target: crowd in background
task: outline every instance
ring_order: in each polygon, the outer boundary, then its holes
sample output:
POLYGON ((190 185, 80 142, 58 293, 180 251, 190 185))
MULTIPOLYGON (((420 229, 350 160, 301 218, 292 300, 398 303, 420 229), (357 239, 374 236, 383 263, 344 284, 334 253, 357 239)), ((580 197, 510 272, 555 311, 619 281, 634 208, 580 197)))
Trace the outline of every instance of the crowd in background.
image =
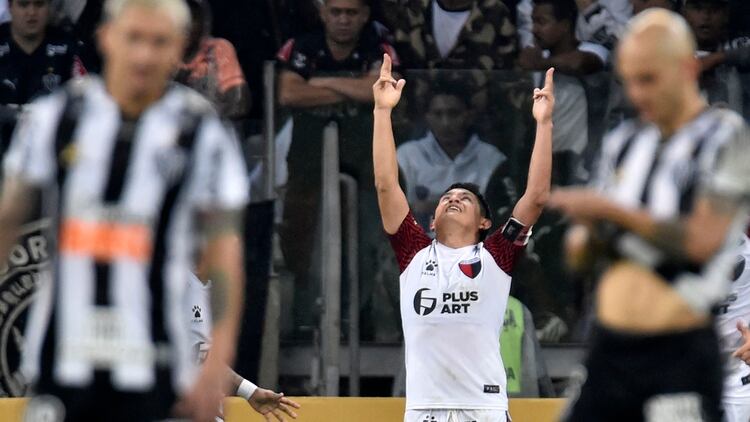
MULTIPOLYGON (((498 221, 504 221, 522 189, 533 137, 530 91, 541 84, 542 71, 555 66, 554 184, 563 185, 586 183, 595 168, 598 152, 607 132, 633 115, 614 73, 617 42, 631 16, 649 7, 665 7, 681 12, 694 32, 702 68, 701 87, 711 106, 732 108, 750 120, 750 2, 737 0, 189 0, 194 21, 183 63, 175 79, 203 93, 246 139, 248 149, 256 144, 264 111, 263 62, 276 60, 277 182, 282 201, 255 209, 248 217, 249 261, 270 260, 271 238, 261 227, 277 225, 284 265, 293 281, 289 299, 293 311, 284 327, 286 339, 306 339, 319 314, 320 279, 315 247, 320 238, 321 134, 330 121, 338 122, 340 169, 357 180, 362 339, 386 342, 401 341, 398 307, 398 270, 380 226, 372 176, 371 141, 372 88, 384 53, 392 57, 397 71, 408 81, 406 99, 394 119, 402 181, 416 219, 429 230, 431 213, 440 194, 454 181, 473 182, 483 188, 498 221)), ((0 0, 0 153, 5 151, 16 119, 23 106, 76 77, 99 72, 101 64, 96 47, 96 25, 102 15, 100 0, 0 0)), ((591 280, 566 273, 559 254, 566 221, 550 212, 539 222, 511 292, 533 316, 525 326, 545 342, 578 341, 586 337, 591 280)), ((263 265, 249 265, 260 285, 267 279, 263 265)), ((263 305, 246 308, 262 317, 263 305)))

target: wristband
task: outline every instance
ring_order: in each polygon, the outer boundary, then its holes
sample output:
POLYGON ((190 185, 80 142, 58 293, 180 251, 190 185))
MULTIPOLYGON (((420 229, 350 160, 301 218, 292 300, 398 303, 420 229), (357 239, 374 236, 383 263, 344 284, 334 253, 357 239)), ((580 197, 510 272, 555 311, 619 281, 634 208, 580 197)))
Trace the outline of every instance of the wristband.
POLYGON ((249 400, 254 393, 259 387, 246 379, 243 379, 237 389, 237 395, 246 399, 249 400))

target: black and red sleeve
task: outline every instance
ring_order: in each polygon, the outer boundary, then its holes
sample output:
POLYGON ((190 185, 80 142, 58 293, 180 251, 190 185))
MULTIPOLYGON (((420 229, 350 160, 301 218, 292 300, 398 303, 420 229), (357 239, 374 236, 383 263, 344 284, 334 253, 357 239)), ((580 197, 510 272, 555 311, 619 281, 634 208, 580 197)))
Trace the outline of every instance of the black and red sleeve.
POLYGON ((403 273, 414 257, 419 251, 430 245, 432 241, 421 226, 417 222, 410 210, 406 216, 395 234, 389 236, 390 242, 397 259, 401 273, 403 273))
POLYGON ((498 230, 488 237, 484 242, 484 247, 491 255, 499 267, 507 274, 511 274, 515 266, 519 259, 523 254, 531 232, 531 227, 523 225, 521 222, 511 217, 500 230, 498 230))

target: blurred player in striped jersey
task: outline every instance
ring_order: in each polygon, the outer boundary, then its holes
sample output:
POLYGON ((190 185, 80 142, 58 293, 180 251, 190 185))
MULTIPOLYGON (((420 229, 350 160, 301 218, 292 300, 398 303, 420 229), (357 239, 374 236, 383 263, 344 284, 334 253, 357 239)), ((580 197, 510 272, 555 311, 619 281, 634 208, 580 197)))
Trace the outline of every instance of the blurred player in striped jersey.
POLYGON ((731 111, 709 108, 698 90, 699 64, 695 56, 695 43, 688 25, 678 14, 662 9, 649 9, 631 20, 617 53, 617 67, 627 94, 639 114, 639 119, 624 122, 604 140, 594 188, 572 188, 553 192, 550 203, 577 222, 568 235, 568 258, 573 266, 581 268, 595 260, 605 269, 597 286, 596 323, 586 364, 587 377, 565 420, 572 421, 659 421, 720 421, 723 373, 716 334, 712 325, 711 307, 725 297, 736 256, 735 248, 747 219, 747 202, 750 191, 750 139, 742 117, 731 111))
POLYGON ((730 292, 725 301, 718 305, 715 309, 717 330, 721 344, 721 350, 725 369, 723 397, 724 418, 725 422, 745 422, 750 420, 750 330, 748 326, 750 322, 750 240, 746 232, 741 243, 735 266, 730 292))
POLYGON ((390 113, 398 102, 405 84, 404 80, 395 81, 391 73, 391 59, 385 55, 379 79, 373 87, 375 101, 373 147, 375 181, 383 226, 390 237, 400 268, 400 297, 406 356, 406 405, 405 422, 451 422, 455 421, 502 422, 509 421, 506 377, 498 345, 514 266, 524 250, 533 225, 541 213, 549 194, 552 154, 553 68, 547 71, 544 88, 534 90, 533 115, 537 122, 536 139, 529 167, 526 191, 515 205, 510 219, 497 232, 487 236, 492 223, 490 209, 476 185, 457 183, 449 187, 439 199, 432 225, 437 239, 431 240, 415 219, 398 180, 398 166, 390 113))
POLYGON ((70 83, 58 91, 33 103, 19 124, 4 162, 5 177, 0 208, 0 255, 5 255, 28 211, 28 198, 41 194, 45 211, 54 220, 51 281, 40 285, 38 297, 30 309, 22 368, 32 385, 35 396, 26 408, 29 421, 44 416, 46 421, 152 421, 167 417, 179 396, 190 417, 204 422, 217 414, 224 391, 226 368, 234 359, 243 292, 242 249, 240 223, 249 192, 246 170, 238 144, 207 100, 188 88, 170 81, 182 59, 190 16, 183 0, 105 0, 103 21, 97 33, 104 60, 103 76, 90 76, 70 83), (188 274, 197 257, 201 257, 206 277, 213 280, 212 296, 213 326, 211 352, 198 373, 190 360, 189 332, 181 313, 188 274))

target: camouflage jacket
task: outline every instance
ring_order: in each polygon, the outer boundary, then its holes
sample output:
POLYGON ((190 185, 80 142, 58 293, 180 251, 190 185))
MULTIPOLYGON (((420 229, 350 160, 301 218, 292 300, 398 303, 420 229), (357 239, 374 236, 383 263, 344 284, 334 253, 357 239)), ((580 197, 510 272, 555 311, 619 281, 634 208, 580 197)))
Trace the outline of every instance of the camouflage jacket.
POLYGON ((475 0, 463 29, 455 46, 446 58, 440 56, 432 30, 432 0, 383 0, 384 14, 395 39, 396 47, 402 58, 402 66, 406 68, 449 69, 472 69, 491 70, 512 68, 517 51, 517 33, 509 11, 501 0, 475 0))

